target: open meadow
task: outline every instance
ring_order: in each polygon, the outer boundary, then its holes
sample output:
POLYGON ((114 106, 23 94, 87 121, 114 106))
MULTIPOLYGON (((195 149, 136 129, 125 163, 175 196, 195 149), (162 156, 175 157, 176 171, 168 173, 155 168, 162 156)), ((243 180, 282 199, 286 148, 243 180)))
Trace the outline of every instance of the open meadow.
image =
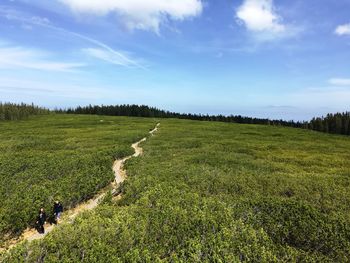
POLYGON ((28 120, 8 122, 0 122, 0 240, 0 244, 10 237, 18 235, 27 227, 34 225, 39 208, 43 206, 51 217, 54 199, 61 200, 66 210, 89 198, 113 181, 114 177, 112 170, 113 160, 133 153, 131 144, 145 135, 155 122, 151 119, 113 117, 56 115, 52 114, 43 116, 33 116, 28 120))
MULTIPOLYGON (((123 196, 121 200, 106 199, 97 209, 84 213, 72 224, 63 225, 41 240, 19 245, 3 258, 4 262, 201 262, 348 262, 350 258, 350 137, 324 134, 307 130, 259 125, 226 124, 213 122, 201 122, 169 119, 161 121, 160 130, 143 145, 145 155, 129 160, 126 165, 128 179, 121 185, 123 196)), ((77 127, 90 127, 92 135, 103 125, 102 135, 89 137, 99 149, 84 147, 98 163, 97 168, 85 167, 80 174, 88 181, 85 191, 75 192, 77 188, 63 183, 67 187, 54 193, 66 195, 66 202, 76 202, 110 182, 111 153, 122 155, 129 150, 128 145, 151 125, 148 121, 131 119, 128 126, 127 119, 105 118, 105 124, 98 123, 101 117, 86 116, 77 127), (117 120, 127 127, 124 134, 114 130, 113 125, 107 124, 107 120, 117 120), (87 172, 97 170, 101 176, 98 180, 87 172)), ((35 143, 37 136, 61 149, 63 132, 49 138, 21 132, 21 138, 27 142, 26 148, 35 143)), ((53 158, 52 162, 58 162, 42 174, 42 180, 52 187, 46 177, 56 171, 71 170, 79 160, 73 163, 53 158)), ((31 183, 33 189, 40 189, 40 184, 29 180, 17 185, 13 200, 20 200, 20 193, 31 183)), ((67 129, 78 116, 56 116, 59 127, 67 129)), ((16 131, 22 126, 33 124, 22 122, 18 124, 4 124, 16 131)), ((32 158, 40 163, 43 158, 40 151, 32 153, 32 158)), ((15 163, 23 163, 24 154, 19 152, 15 163)), ((73 142, 65 143, 65 147, 73 147, 80 137, 73 142)), ((79 183, 64 177, 62 182, 71 182, 75 185, 79 183)), ((14 141, 19 140, 19 135, 11 135, 14 141)), ((39 124, 46 129, 50 125, 39 124)), ((39 199, 40 204, 47 199, 39 199)), ((34 190, 27 193, 33 196, 34 190)), ((19 180, 10 180, 13 184, 19 180)))
POLYGON ((350 0, 94 0, 0 0, 0 263, 231 263, 239 262, 268 263, 350 263, 350 0))

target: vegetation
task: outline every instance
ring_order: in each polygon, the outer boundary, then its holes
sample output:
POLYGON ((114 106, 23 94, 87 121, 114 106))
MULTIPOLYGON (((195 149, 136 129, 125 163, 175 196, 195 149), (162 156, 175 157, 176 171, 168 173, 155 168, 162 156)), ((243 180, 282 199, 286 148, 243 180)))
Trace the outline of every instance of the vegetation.
POLYGON ((36 106, 32 104, 30 105, 22 103, 23 104, 5 103, 1 103, 0 101, 0 121, 9 120, 19 120, 28 118, 31 115, 49 114, 49 110, 36 106))
POLYGON ((311 120, 308 126, 308 128, 319 131, 329 133, 337 134, 350 135, 350 112, 346 112, 344 113, 329 114, 325 117, 319 118, 315 118, 311 120))
MULTIPOLYGON (((117 116, 164 118, 174 118, 207 121, 213 121, 234 123, 247 124, 259 124, 291 127, 308 129, 335 134, 350 135, 350 112, 331 114, 329 114, 325 117, 316 117, 308 122, 301 122, 278 120, 274 120, 259 118, 246 117, 239 115, 235 116, 213 115, 189 114, 184 114, 161 110, 156 108, 143 105, 123 105, 95 106, 90 105, 85 107, 70 108, 66 110, 56 110, 57 113, 80 114, 96 115, 117 116)), ((26 104, 0 103, 0 121, 5 120, 18 120, 27 118, 31 115, 48 114, 50 110, 36 106, 26 104)))
POLYGON ((130 145, 138 139, 142 138, 155 123, 153 119, 139 119, 110 117, 59 115, 47 115, 43 116, 36 116, 28 120, 15 122, 4 122, 0 123, 0 237, 0 245, 10 234, 15 235, 19 234, 29 225, 33 224, 39 208, 43 206, 51 214, 53 201, 60 198, 65 208, 71 207, 91 197, 103 187, 109 184, 115 178, 111 169, 114 159, 133 153, 130 145))
POLYGON ((97 106, 90 106, 83 107, 71 108, 67 110, 58 110, 59 113, 65 112, 69 114, 86 114, 101 115, 124 116, 147 117, 174 118, 207 121, 213 121, 234 123, 247 124, 258 124, 299 128, 309 129, 328 133, 350 135, 350 112, 343 113, 329 114, 325 117, 315 118, 308 122, 301 122, 278 120, 274 120, 258 118, 245 117, 239 115, 235 116, 213 115, 189 114, 183 114, 161 110, 153 107, 134 105, 97 106))
POLYGON ((348 137, 318 133, 306 130, 256 125, 247 125, 179 120, 162 120, 160 131, 144 145, 144 157, 131 159, 127 164, 128 179, 121 187, 125 197, 120 201, 106 202, 97 209, 82 215, 71 225, 62 225, 43 240, 19 246, 4 258, 5 262, 199 262, 350 262, 350 160, 348 156, 350 144, 348 137))
POLYGON ((99 106, 94 106, 90 105, 85 107, 70 108, 66 110, 59 110, 56 112, 62 113, 64 112, 70 114, 87 114, 98 115, 121 116, 148 117, 169 118, 188 119, 192 120, 209 121, 214 121, 247 124, 255 124, 278 125, 286 126, 291 127, 296 127, 300 128, 305 126, 307 123, 296 122, 292 121, 276 120, 263 119, 259 118, 244 117, 239 115, 237 116, 212 115, 190 114, 184 114, 161 110, 156 108, 143 105, 121 105, 99 106))

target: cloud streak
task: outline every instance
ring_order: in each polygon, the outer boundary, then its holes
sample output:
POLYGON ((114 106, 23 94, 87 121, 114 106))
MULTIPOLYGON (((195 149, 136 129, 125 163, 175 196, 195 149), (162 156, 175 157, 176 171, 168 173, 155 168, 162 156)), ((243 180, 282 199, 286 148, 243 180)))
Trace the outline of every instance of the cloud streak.
POLYGON ((82 49, 82 52, 87 55, 94 58, 99 59, 112 64, 121 66, 130 67, 134 67, 135 61, 131 60, 126 56, 121 54, 120 52, 116 53, 110 50, 103 49, 97 48, 85 48, 87 49, 82 49))
POLYGON ((94 55, 95 58, 99 58, 105 61, 107 61, 113 64, 124 66, 131 66, 142 69, 146 70, 147 68, 143 65, 135 60, 129 57, 121 52, 116 50, 105 44, 99 41, 94 39, 74 32, 68 31, 64 29, 58 28, 56 28, 56 29, 75 36, 78 38, 82 39, 95 45, 101 48, 102 49, 95 49, 91 48, 86 50, 90 50, 90 52, 88 51, 87 54, 94 55), (110 61, 116 61, 117 58, 119 62, 120 63, 113 63, 110 61), (110 57, 106 59, 106 57, 109 53, 110 57))
POLYGON ((85 64, 79 63, 69 63, 54 61, 50 58, 49 54, 38 50, 31 49, 20 47, 0 46, 0 68, 7 69, 11 69, 24 68, 29 69, 46 71, 50 71, 71 72, 75 70, 85 66, 85 64))
POLYGON ((336 86, 349 86, 350 88, 350 79, 348 78, 333 78, 328 81, 329 83, 330 84, 336 86))
POLYGON ((316 107, 320 105, 326 105, 330 107, 346 109, 348 106, 350 98, 350 89, 346 87, 324 87, 322 88, 311 88, 303 90, 289 95, 290 99, 297 101, 299 105, 308 105, 316 107))
POLYGON ((118 56, 120 63, 112 63, 112 64, 129 67, 132 66, 136 68, 147 70, 145 69, 147 68, 137 61, 131 58, 119 51, 114 49, 100 41, 90 37, 71 31, 65 29, 54 25, 47 18, 43 18, 36 16, 28 17, 27 15, 18 12, 14 10, 8 9, 2 8, 4 9, 0 9, 0 15, 10 20, 18 21, 23 23, 27 25, 31 25, 38 26, 53 30, 68 35, 73 36, 100 48, 100 49, 104 50, 104 54, 110 54, 112 58, 106 59, 102 59, 107 62, 113 61, 118 56))
POLYGON ((64 83, 60 83, 59 80, 55 82, 50 81, 34 80, 24 80, 8 78, 0 78, 0 91, 8 93, 15 93, 26 94, 34 96, 39 95, 49 95, 58 98, 58 97, 65 98, 78 98, 89 99, 108 98, 108 96, 115 96, 117 92, 107 87, 96 86, 90 85, 86 83, 83 85, 75 85, 64 83))

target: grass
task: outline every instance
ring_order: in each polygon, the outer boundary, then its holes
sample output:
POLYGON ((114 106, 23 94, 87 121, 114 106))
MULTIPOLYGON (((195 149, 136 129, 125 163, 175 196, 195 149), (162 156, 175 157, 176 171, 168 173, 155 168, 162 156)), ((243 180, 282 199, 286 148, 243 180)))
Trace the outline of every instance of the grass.
POLYGON ((131 159, 126 165, 129 178, 122 186, 123 199, 117 202, 109 201, 95 210, 84 214, 72 225, 63 225, 43 240, 19 246, 5 257, 5 262, 36 262, 41 259, 50 262, 73 262, 77 261, 96 262, 222 262, 346 262, 350 260, 350 160, 349 155, 350 137, 323 134, 311 131, 290 128, 255 125, 245 125, 177 120, 162 120, 159 132, 143 145, 145 154, 140 158, 131 159))
POLYGON ((52 210, 52 202, 56 199, 61 199, 66 209, 73 206, 91 197, 102 188, 110 183, 114 177, 111 167, 114 159, 131 154, 132 150, 130 144, 143 137, 154 124, 154 120, 116 117, 49 115, 32 117, 28 120, 24 121, 4 122, 0 123, 0 178, 1 182, 0 191, 0 244, 7 237, 20 234, 27 226, 33 224, 39 208, 44 206, 50 214, 52 210))

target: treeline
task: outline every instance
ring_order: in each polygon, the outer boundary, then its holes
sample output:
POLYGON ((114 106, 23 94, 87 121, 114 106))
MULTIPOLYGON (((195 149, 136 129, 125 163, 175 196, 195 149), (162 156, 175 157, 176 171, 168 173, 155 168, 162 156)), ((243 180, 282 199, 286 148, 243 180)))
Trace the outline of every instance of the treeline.
MULTIPOLYGON (((256 124, 280 126, 309 129, 327 133, 337 134, 350 135, 350 112, 339 113, 333 114, 329 114, 325 117, 317 117, 308 122, 302 122, 279 120, 272 120, 265 118, 255 118, 238 115, 229 115, 231 116, 219 115, 185 114, 162 110, 157 108, 144 105, 112 105, 106 106, 91 105, 83 107, 79 106, 75 108, 61 109, 54 110, 58 113, 79 114, 118 116, 142 117, 171 118, 186 119, 204 121, 214 121, 247 124, 256 124)), ((50 112, 49 110, 38 106, 26 104, 2 103, 0 101, 0 120, 17 120, 26 118, 31 115, 46 114, 50 112)))
POLYGON ((48 114, 50 110, 36 106, 33 104, 27 104, 23 103, 19 104, 11 103, 4 103, 0 102, 0 121, 9 120, 18 120, 27 118, 31 115, 46 114, 48 114))
POLYGON ((329 133, 337 134, 350 135, 350 112, 345 112, 343 113, 329 114, 325 117, 317 118, 313 118, 308 124, 308 128, 314 130, 329 133))
POLYGON ((279 120, 273 120, 260 118, 256 118, 246 117, 239 115, 236 116, 232 115, 229 116, 219 115, 186 114, 178 113, 167 111, 161 110, 157 108, 143 105, 126 105, 94 106, 90 105, 85 107, 70 108, 66 110, 58 110, 59 113, 78 114, 108 115, 113 116, 121 116, 144 117, 169 118, 174 118, 195 120, 204 121, 210 121, 231 122, 245 124, 255 124, 276 125, 301 128, 308 126, 306 122, 299 122, 279 120))

